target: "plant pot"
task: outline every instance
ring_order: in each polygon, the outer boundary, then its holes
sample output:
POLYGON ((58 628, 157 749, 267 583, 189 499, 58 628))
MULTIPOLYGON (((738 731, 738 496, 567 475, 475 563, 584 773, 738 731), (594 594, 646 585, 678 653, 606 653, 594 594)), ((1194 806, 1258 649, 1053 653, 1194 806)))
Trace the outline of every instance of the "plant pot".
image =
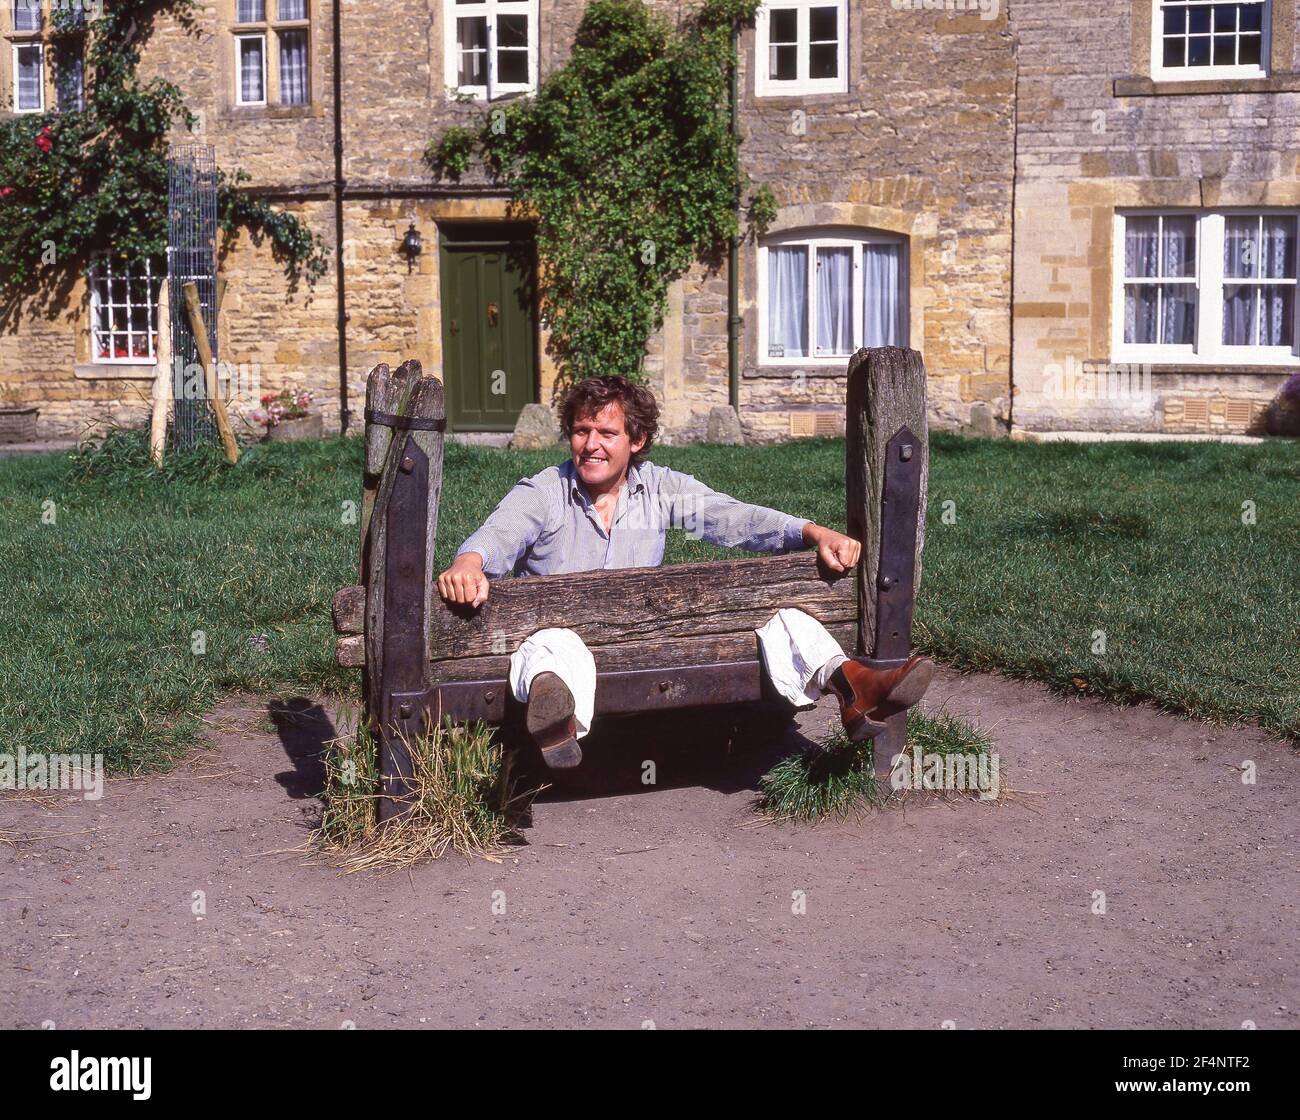
POLYGON ((1300 437, 1300 407, 1280 400, 1274 400, 1265 413, 1264 422, 1266 433, 1275 436, 1300 437))
POLYGON ((294 419, 283 420, 277 425, 268 429, 266 438, 271 441, 292 441, 323 438, 323 416, 319 413, 309 413, 308 415, 294 419))
POLYGON ((0 444, 9 443, 23 443, 35 441, 36 436, 36 425, 39 409, 34 406, 10 406, 0 408, 0 444))

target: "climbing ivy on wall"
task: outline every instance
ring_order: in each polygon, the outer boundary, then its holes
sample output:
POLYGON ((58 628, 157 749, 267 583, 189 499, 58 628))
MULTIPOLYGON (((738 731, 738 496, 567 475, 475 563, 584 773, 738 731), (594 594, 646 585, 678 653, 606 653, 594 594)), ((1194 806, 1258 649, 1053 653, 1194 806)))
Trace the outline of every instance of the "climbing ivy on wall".
MULTIPOLYGON (((96 252, 110 250, 128 259, 163 259, 167 236, 167 137, 176 122, 192 129, 196 121, 177 85, 158 77, 143 81, 137 73, 141 51, 159 15, 166 12, 191 30, 196 0, 105 0, 104 4, 86 5, 85 17, 69 3, 52 5, 51 34, 56 42, 85 35, 85 109, 16 116, 0 125, 0 303, 10 314, 24 298, 40 291, 66 290, 96 252)), ((324 245, 300 220, 239 189, 246 174, 221 175, 218 197, 220 224, 228 236, 242 226, 258 241, 266 237, 291 282, 320 279, 328 262, 324 245)))
MULTIPOLYGON (((508 186, 513 212, 536 220, 541 309, 562 376, 574 380, 612 372, 640 379, 647 339, 664 321, 668 285, 700 259, 716 264, 728 238, 741 232, 735 198, 740 171, 738 145, 730 130, 728 99, 732 28, 752 21, 761 0, 710 0, 677 28, 636 0, 593 0, 580 23, 570 60, 543 83, 535 96, 489 108, 476 131, 454 126, 428 145, 425 158, 439 175, 459 179, 480 159, 490 175, 508 186)), ((776 213, 772 192, 761 186, 749 195, 749 226, 760 233, 776 213)))

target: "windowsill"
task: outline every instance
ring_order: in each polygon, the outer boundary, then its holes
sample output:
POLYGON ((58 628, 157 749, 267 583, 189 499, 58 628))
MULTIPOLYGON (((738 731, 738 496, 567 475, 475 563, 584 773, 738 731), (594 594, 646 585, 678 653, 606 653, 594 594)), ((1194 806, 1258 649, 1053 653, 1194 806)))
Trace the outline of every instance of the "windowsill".
POLYGON ((851 354, 837 364, 824 364, 810 361, 804 364, 770 365, 748 365, 742 368, 742 378, 764 378, 788 380, 801 373, 805 378, 819 378, 842 379, 846 377, 851 354))
POLYGON ((74 377, 81 380, 155 380, 157 373, 157 363, 127 363, 79 363, 74 366, 74 377))
POLYGON ((780 107, 785 103, 796 106, 810 99, 829 100, 840 99, 845 100, 849 98, 850 91, 846 88, 835 90, 816 90, 778 89, 766 88, 760 91, 756 89, 754 93, 755 100, 769 106, 780 107))
POLYGON ((1284 73, 1251 78, 1214 78, 1191 80, 1156 80, 1143 76, 1120 77, 1113 80, 1113 94, 1117 97, 1131 97, 1291 92, 1300 91, 1300 74, 1284 73))
POLYGON ((1191 361, 1150 363, 1138 359, 1118 358, 1113 360, 1099 359, 1088 359, 1081 363, 1083 370, 1087 372, 1119 366, 1149 370, 1153 376, 1201 373, 1220 375, 1279 375, 1293 373, 1300 365, 1300 357, 1288 363, 1264 364, 1239 364, 1191 361))
POLYGON ((230 105, 220 109, 217 119, 235 121, 253 121, 296 120, 324 116, 324 105, 315 101, 302 105, 230 105))

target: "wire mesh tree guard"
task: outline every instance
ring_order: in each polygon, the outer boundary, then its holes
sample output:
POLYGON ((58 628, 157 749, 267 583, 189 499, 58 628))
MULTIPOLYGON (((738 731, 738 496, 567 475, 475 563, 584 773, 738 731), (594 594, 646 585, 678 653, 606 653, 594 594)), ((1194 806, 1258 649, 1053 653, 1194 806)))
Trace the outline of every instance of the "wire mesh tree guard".
POLYGON ((174 411, 170 441, 174 448, 185 449, 216 440, 216 427, 196 343, 186 310, 183 287, 189 281, 196 284, 214 363, 218 360, 216 295, 217 289, 217 172, 214 147, 206 145, 174 145, 168 153, 168 279, 174 411))

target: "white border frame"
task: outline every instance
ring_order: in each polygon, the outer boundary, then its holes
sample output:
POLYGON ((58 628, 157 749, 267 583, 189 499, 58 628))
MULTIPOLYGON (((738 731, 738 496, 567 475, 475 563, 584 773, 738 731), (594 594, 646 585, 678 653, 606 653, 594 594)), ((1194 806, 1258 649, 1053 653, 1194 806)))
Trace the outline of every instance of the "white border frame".
POLYGON ((234 38, 235 42, 234 61, 234 105, 241 107, 256 107, 268 105, 269 88, 268 31, 262 30, 255 32, 235 33, 234 38), (262 99, 256 101, 244 100, 242 96, 242 45, 245 40, 261 39, 262 43, 262 99))
MULTIPOLYGON (((109 254, 99 254, 91 263, 91 269, 86 278, 90 301, 90 358, 93 365, 111 366, 118 365, 156 365, 162 342, 162 329, 160 309, 161 289, 165 276, 154 276, 149 261, 144 261, 142 275, 129 269, 126 277, 127 291, 128 327, 126 333, 129 350, 136 333, 130 326, 130 310, 137 305, 131 300, 133 283, 145 282, 147 292, 156 282, 160 294, 153 299, 151 312, 153 319, 151 335, 154 342, 154 353, 148 356, 100 357, 98 353, 97 325, 100 307, 100 298, 94 278, 94 270, 104 263, 110 268, 107 277, 110 288, 110 306, 114 306, 111 299, 112 259, 109 254)), ((110 349, 113 335, 122 333, 109 330, 110 349)))
POLYGON ((1223 253, 1225 217, 1269 215, 1285 215, 1297 222, 1297 266, 1300 271, 1300 210, 1283 207, 1237 207, 1212 210, 1189 208, 1121 208, 1113 217, 1111 348, 1112 361, 1203 366, 1272 365, 1282 367, 1300 367, 1300 282, 1296 282, 1297 296, 1293 303, 1292 346, 1235 346, 1222 343, 1223 311, 1223 253), (1196 234, 1197 342, 1192 346, 1124 343, 1125 222, 1128 217, 1152 217, 1161 215, 1190 215, 1197 219, 1196 234))
POLYGON ((16 40, 11 44, 12 104, 12 113, 25 115, 45 112, 47 103, 46 86, 48 71, 45 44, 41 39, 16 40), (39 90, 40 94, 40 104, 34 108, 20 108, 19 103, 19 67, 18 54, 20 50, 34 48, 39 51, 41 61, 39 90))
POLYGON ((815 368, 842 368, 847 360, 861 345, 863 326, 863 289, 862 246, 873 242, 900 246, 900 346, 907 347, 910 343, 910 278, 909 241, 906 235, 862 227, 822 226, 782 231, 765 239, 758 245, 757 328, 756 365, 770 367, 805 366, 815 368), (852 309, 853 319, 851 348, 847 354, 769 357, 768 352, 768 248, 802 244, 809 248, 808 285, 808 345, 811 350, 816 348, 815 249, 848 247, 853 249, 852 309))
MULTIPOLYGON (((1263 0, 1264 6, 1261 41, 1261 62, 1258 67, 1246 66, 1166 67, 1163 63, 1163 13, 1167 0, 1152 0, 1151 59, 1151 76, 1154 81, 1194 81, 1261 78, 1269 76, 1272 32, 1272 0, 1263 0)), ((1216 0, 1207 0, 1202 6, 1210 7, 1216 0)))
POLYGON ((476 0, 459 4, 454 0, 444 0, 444 83, 448 91, 482 101, 492 101, 505 96, 535 92, 537 88, 540 46, 539 0, 476 0), (497 39, 497 15, 527 14, 529 31, 528 42, 528 82, 523 84, 515 83, 500 84, 495 82, 497 39), (456 34, 458 18, 486 17, 488 34, 487 49, 487 86, 459 86, 459 51, 456 34))
POLYGON ((758 11, 755 23, 755 53, 754 57, 755 95, 760 97, 848 92, 848 76, 849 6, 847 0, 770 0, 758 11), (809 63, 809 12, 812 7, 837 7, 839 36, 837 59, 838 76, 834 79, 810 79, 807 75, 809 63), (792 81, 775 81, 769 75, 770 47, 770 12, 773 7, 782 9, 797 8, 798 79, 792 81))

